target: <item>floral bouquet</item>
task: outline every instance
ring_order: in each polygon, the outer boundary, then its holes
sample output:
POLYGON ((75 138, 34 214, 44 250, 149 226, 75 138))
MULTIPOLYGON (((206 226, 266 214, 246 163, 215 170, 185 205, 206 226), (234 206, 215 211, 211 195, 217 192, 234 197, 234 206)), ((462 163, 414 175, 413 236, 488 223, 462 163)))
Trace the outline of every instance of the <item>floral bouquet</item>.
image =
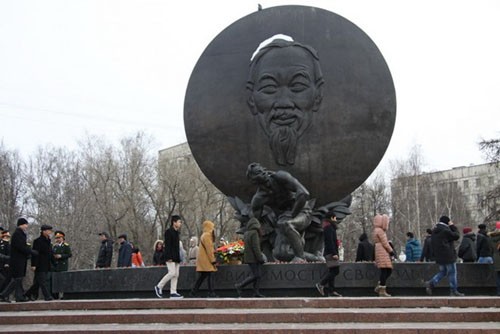
POLYGON ((237 240, 239 241, 232 242, 217 248, 215 252, 216 257, 219 263, 228 263, 232 260, 242 261, 243 259, 244 248, 244 244, 243 240, 237 240))

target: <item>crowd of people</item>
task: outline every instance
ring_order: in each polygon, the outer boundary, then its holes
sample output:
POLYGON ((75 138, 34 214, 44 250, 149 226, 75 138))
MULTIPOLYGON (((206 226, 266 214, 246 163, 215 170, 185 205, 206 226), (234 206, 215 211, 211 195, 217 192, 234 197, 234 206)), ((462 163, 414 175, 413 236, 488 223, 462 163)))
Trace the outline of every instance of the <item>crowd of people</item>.
MULTIPOLYGON (((72 255, 70 246, 65 240, 65 234, 61 231, 54 231, 51 225, 40 225, 40 236, 34 240, 32 247, 27 241, 28 220, 21 216, 17 221, 16 229, 11 237, 10 232, 0 228, 0 301, 10 302, 10 296, 13 292, 17 303, 38 299, 40 290, 45 301, 62 298, 60 294, 51 291, 51 272, 68 271, 68 260, 72 255), (32 286, 25 292, 23 285, 29 258, 34 275, 32 286), (50 239, 54 234, 54 244, 50 239)), ((456 226, 448 216, 442 216, 432 229, 428 229, 422 245, 412 232, 406 232, 407 240, 404 253, 399 259, 406 262, 436 262, 440 270, 425 283, 426 292, 431 296, 437 284, 446 277, 449 284, 451 296, 464 296, 458 289, 456 262, 492 264, 496 275, 497 293, 500 297, 500 222, 496 222, 495 230, 488 233, 486 224, 479 224, 476 235, 470 227, 464 227, 461 243, 456 248, 456 244, 461 236, 456 226)), ((169 228, 165 231, 164 240, 158 240, 154 243, 153 264, 159 266, 166 265, 167 271, 164 276, 154 287, 154 291, 158 298, 163 298, 163 290, 169 282, 169 297, 173 299, 184 297, 177 291, 180 263, 189 263, 196 266, 197 277, 190 293, 190 297, 198 297, 201 286, 206 280, 209 297, 217 297, 213 273, 217 271, 215 224, 210 221, 203 222, 201 238, 193 237, 189 240, 189 249, 187 253, 180 240, 180 230, 183 222, 180 216, 175 215, 171 217, 169 228)), ((356 256, 356 262, 373 262, 380 272, 378 282, 374 289, 375 293, 383 297, 391 297, 387 290, 387 282, 392 273, 393 263, 396 259, 395 248, 387 236, 390 220, 388 215, 376 215, 373 219, 372 244, 365 232, 360 236, 356 256)), ((242 296, 245 287, 251 285, 254 297, 264 297, 260 289, 262 274, 262 266, 267 260, 261 249, 261 227, 257 218, 251 218, 247 224, 243 239, 245 244, 244 261, 249 267, 251 275, 234 285, 238 296, 242 296)), ((323 219, 324 257, 327 268, 326 275, 315 285, 321 296, 342 297, 335 289, 335 279, 340 271, 339 241, 337 237, 337 220, 334 212, 327 212, 323 219)), ((141 252, 129 240, 126 233, 118 235, 117 241, 119 245, 117 267, 146 267, 141 252)), ((95 266, 96 269, 111 267, 113 252, 113 242, 107 232, 100 232, 99 237, 101 242, 95 266)), ((222 238, 219 242, 225 242, 222 238)))
POLYGON ((51 292, 51 272, 60 272, 68 270, 68 260, 72 255, 70 246, 65 241, 65 233, 61 231, 54 231, 51 225, 41 225, 40 230, 40 236, 34 240, 32 247, 27 241, 28 220, 21 216, 17 221, 17 226, 11 237, 10 232, 2 229, 1 231, 0 250, 1 254, 0 261, 0 300, 6 302, 10 302, 10 295, 14 292, 16 302, 24 302, 38 299, 40 289, 45 301, 49 301, 63 297, 58 293, 51 292), (31 268, 34 272, 33 282, 30 288, 25 291, 23 287, 23 281, 27 273, 28 258, 31 258, 31 268), (52 245, 51 237, 53 233, 55 241, 52 245))

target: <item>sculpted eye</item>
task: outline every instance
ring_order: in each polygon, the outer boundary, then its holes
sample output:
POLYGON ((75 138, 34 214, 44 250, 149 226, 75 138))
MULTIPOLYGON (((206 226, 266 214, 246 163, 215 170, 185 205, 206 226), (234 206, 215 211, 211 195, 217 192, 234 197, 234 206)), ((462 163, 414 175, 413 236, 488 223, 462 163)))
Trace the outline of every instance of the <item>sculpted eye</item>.
POLYGON ((291 86, 290 84, 290 89, 294 92, 300 92, 305 90, 310 87, 309 86, 308 84, 298 81, 294 82, 292 82, 291 86))
POLYGON ((265 94, 274 94, 277 90, 277 86, 274 84, 267 84, 259 87, 258 91, 265 94))

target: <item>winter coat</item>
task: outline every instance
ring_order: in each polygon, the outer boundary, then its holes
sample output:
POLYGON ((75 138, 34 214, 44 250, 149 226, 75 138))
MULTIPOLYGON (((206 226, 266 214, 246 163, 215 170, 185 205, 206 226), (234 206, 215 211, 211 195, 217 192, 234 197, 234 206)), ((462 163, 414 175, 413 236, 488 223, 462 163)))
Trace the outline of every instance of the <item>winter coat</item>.
POLYGON ((338 256, 338 249, 337 240, 336 227, 335 223, 325 220, 323 223, 324 248, 323 256, 324 255, 329 255, 329 254, 338 256))
POLYGON ((374 246, 369 242, 368 237, 365 232, 359 237, 359 241, 356 254, 356 262, 363 262, 365 261, 370 262, 374 261, 374 246))
POLYGON ((27 259, 32 253, 31 249, 27 243, 27 237, 24 231, 20 228, 16 228, 16 229, 12 236, 11 241, 11 253, 10 257, 9 264, 13 278, 20 278, 25 276, 26 274, 27 259))
POLYGON ((198 253, 196 260, 196 272, 212 272, 217 271, 215 264, 216 260, 214 252, 214 223, 210 221, 205 221, 202 225, 203 232, 200 238, 198 253))
POLYGON ((405 251, 406 258, 405 262, 415 262, 419 261, 422 253, 422 249, 420 243, 417 239, 413 238, 411 238, 406 242, 405 251))
POLYGON ((113 244, 112 240, 108 239, 104 239, 101 243, 96 263, 96 267, 99 268, 107 268, 111 267, 112 258, 113 252, 113 244))
POLYGON ((388 241, 386 233, 389 225, 389 217, 386 215, 376 215, 373 220, 373 226, 374 226, 372 238, 375 244, 375 263, 378 268, 393 268, 391 257, 391 253, 394 254, 394 252, 388 241))
POLYGON ((248 264, 251 263, 265 263, 264 257, 261 250, 260 243, 260 237, 259 235, 260 225, 259 221, 255 218, 251 218, 247 224, 247 230, 244 234, 244 242, 245 246, 244 255, 244 262, 248 264))
POLYGON ((68 271, 69 265, 69 260, 68 260, 72 255, 71 249, 68 243, 64 242, 60 244, 54 244, 52 248, 52 251, 53 255, 57 254, 61 255, 61 258, 58 258, 52 257, 52 271, 57 272, 59 272, 68 271))
POLYGON ((444 223, 440 222, 435 226, 432 232, 432 237, 431 242, 433 254, 436 263, 444 265, 449 264, 455 263, 457 259, 457 256, 454 245, 454 241, 456 241, 461 237, 455 225, 448 225, 444 223))
POLYGON ((49 272, 51 268, 52 254, 52 247, 50 239, 42 235, 41 235, 36 239, 34 240, 32 249, 38 252, 38 254, 34 254, 31 259, 31 266, 36 268, 35 272, 49 272))
POLYGON ((492 257, 493 255, 493 248, 491 244, 491 241, 485 230, 479 230, 476 241, 477 249, 477 257, 492 257))
POLYGON ((154 265, 158 266, 159 265, 165 265, 166 261, 165 260, 165 256, 163 248, 161 250, 157 250, 157 245, 160 243, 164 244, 162 240, 157 240, 154 244, 153 264, 154 265))
POLYGON ((133 268, 144 267, 146 267, 145 266, 141 252, 136 248, 134 249, 133 249, 131 257, 131 264, 133 268))
POLYGON ((431 239, 431 235, 429 235, 425 237, 423 249, 421 254, 420 261, 422 262, 426 261, 427 262, 434 261, 432 249, 431 239))
POLYGON ((176 263, 180 263, 181 261, 180 255, 179 232, 175 230, 173 226, 165 231, 164 238, 164 242, 165 262, 172 261, 176 263))
POLYGON ((458 257, 462 259, 464 263, 465 262, 475 262, 477 259, 476 249, 475 242, 476 238, 475 233, 471 232, 464 235, 458 250, 458 257))
POLYGON ((490 239, 492 243, 493 247, 493 251, 494 269, 496 271, 500 271, 500 230, 498 229, 494 231, 489 233, 490 239))
POLYGON ((10 242, 2 239, 0 241, 0 271, 4 269, 6 265, 8 265, 10 257, 10 242))
POLYGON ((119 252, 117 266, 118 267, 131 267, 132 263, 132 245, 126 240, 121 243, 119 250, 119 252))

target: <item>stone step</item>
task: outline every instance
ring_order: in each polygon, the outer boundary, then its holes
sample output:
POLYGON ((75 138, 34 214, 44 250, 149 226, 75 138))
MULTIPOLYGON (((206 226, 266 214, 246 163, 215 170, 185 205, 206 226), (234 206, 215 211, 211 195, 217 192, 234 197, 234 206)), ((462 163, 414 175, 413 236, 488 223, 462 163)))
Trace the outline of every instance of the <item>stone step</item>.
POLYGON ((339 323, 371 323, 428 322, 461 322, 465 320, 470 323, 477 322, 500 321, 500 308, 448 308, 367 308, 363 309, 325 308, 284 308, 262 309, 258 308, 244 309, 234 309, 222 312, 218 309, 147 309, 83 310, 79 311, 73 310, 54 311, 56 310, 17 311, 1 312, 1 325, 12 324, 101 324, 118 323, 122 324, 153 323, 177 324, 186 323, 211 324, 234 323, 320 323, 325 321, 339 323))
POLYGON ((253 334, 257 332, 261 334, 298 334, 315 333, 344 334, 348 333, 365 334, 437 334, 495 334, 499 334, 500 323, 494 322, 469 323, 465 322, 445 322, 435 323, 431 322, 419 323, 338 323, 328 322, 326 318, 322 323, 305 324, 291 323, 242 324, 238 323, 210 324, 166 324, 162 323, 148 324, 143 323, 133 324, 102 324, 70 325, 50 324, 16 325, 0 325, 0 333, 66 333, 77 334, 100 333, 125 333, 129 334, 136 333, 154 334, 161 333, 192 334, 196 333, 213 334, 253 334))
POLYGON ((332 298, 306 298, 302 297, 290 298, 215 298, 211 299, 201 298, 188 298, 176 300, 152 298, 148 299, 143 299, 65 300, 47 302, 41 301, 21 303, 0 303, 0 312, 5 311, 67 310, 83 310, 150 309, 201 309, 205 308, 220 309, 251 309, 256 308, 263 309, 286 308, 347 308, 363 309, 368 308, 441 308, 445 307, 460 308, 474 307, 479 308, 500 308, 500 297, 475 297, 393 297, 389 298, 367 297, 360 298, 354 297, 332 298))

